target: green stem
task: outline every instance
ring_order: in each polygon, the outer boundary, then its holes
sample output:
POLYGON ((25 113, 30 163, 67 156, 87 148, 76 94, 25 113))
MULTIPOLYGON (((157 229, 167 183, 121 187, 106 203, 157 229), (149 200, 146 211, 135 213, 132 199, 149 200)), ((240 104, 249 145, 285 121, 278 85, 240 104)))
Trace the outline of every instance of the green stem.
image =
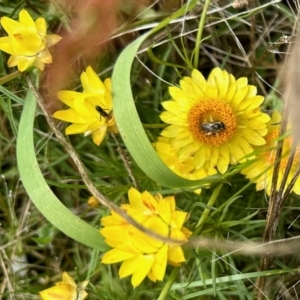
POLYGON ((7 82, 12 80, 22 75, 22 72, 18 71, 16 71, 12 73, 1 78, 0 79, 0 85, 2 85, 7 82))
POLYGON ((168 296, 168 293, 178 274, 180 270, 180 267, 174 267, 174 268, 161 292, 157 300, 162 300, 166 299, 166 296, 168 296))
POLYGON ((195 230, 194 231, 194 235, 198 234, 205 222, 211 210, 211 206, 212 208, 220 192, 223 185, 224 184, 219 184, 214 190, 207 204, 207 207, 202 214, 201 217, 198 222, 195 230))
POLYGON ((200 20, 197 34, 195 50, 194 57, 194 68, 198 69, 199 59, 200 47, 201 45, 202 35, 206 19, 206 15, 210 4, 210 0, 206 0, 204 5, 200 20))

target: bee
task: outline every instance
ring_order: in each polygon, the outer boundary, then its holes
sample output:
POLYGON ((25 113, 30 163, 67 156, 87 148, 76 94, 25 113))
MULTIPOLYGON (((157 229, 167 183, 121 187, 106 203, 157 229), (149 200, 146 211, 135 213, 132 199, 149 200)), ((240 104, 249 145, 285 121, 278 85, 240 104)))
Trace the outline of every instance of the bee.
POLYGON ((217 121, 215 122, 211 122, 203 123, 201 124, 201 128, 205 133, 207 135, 214 135, 224 130, 225 130, 225 124, 223 122, 219 122, 217 121))
POLYGON ((112 118, 112 117, 111 113, 107 113, 103 108, 99 106, 95 106, 95 109, 101 114, 99 115, 103 117, 107 120, 108 120, 112 118))

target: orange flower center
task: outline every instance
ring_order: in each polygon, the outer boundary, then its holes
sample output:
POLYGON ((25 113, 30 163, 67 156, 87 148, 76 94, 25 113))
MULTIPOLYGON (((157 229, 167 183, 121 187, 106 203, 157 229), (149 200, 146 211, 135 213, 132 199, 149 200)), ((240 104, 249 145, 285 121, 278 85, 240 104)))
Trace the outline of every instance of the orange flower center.
POLYGON ((189 128, 194 138, 195 139, 207 144, 214 146, 219 146, 229 141, 233 135, 236 129, 236 118, 230 105, 222 101, 218 100, 208 100, 210 99, 198 103, 192 107, 188 114, 188 120, 189 128))

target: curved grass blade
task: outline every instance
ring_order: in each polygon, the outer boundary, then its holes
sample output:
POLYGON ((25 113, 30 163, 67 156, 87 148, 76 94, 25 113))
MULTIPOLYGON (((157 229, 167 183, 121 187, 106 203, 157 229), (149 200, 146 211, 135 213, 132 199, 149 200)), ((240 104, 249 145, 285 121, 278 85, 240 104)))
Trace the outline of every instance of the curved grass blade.
POLYGON ((187 180, 173 173, 161 160, 156 153, 145 132, 140 120, 135 106, 131 88, 130 73, 132 64, 139 47, 148 35, 145 34, 126 47, 119 57, 114 68, 112 79, 112 84, 114 108, 114 115, 121 135, 128 150, 138 165, 151 179, 164 186, 176 188, 186 188, 200 186, 205 183, 206 184, 210 181, 216 181, 217 176, 213 176, 204 180, 187 180))
POLYGON ((108 248, 103 239, 97 229, 86 223, 76 216, 60 202, 60 200, 55 196, 46 182, 40 170, 36 157, 34 147, 33 130, 33 126, 36 108, 36 100, 29 89, 25 102, 20 122, 17 141, 17 162, 20 175, 23 185, 31 200, 39 210, 45 217, 50 222, 65 234, 73 239, 90 247, 104 251, 108 248))

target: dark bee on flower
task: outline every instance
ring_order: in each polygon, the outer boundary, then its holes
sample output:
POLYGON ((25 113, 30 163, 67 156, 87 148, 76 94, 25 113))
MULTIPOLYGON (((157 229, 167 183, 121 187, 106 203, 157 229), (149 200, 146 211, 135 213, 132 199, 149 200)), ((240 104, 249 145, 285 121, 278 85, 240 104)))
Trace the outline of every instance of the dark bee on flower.
POLYGON ((103 117, 107 120, 108 120, 112 118, 112 117, 111 113, 107 113, 103 108, 99 106, 95 106, 95 109, 101 114, 99 115, 103 117))
POLYGON ((203 123, 201 124, 201 128, 207 136, 208 135, 214 135, 224 130, 225 130, 225 124, 223 122, 219 122, 217 121, 215 122, 211 122, 203 123))

